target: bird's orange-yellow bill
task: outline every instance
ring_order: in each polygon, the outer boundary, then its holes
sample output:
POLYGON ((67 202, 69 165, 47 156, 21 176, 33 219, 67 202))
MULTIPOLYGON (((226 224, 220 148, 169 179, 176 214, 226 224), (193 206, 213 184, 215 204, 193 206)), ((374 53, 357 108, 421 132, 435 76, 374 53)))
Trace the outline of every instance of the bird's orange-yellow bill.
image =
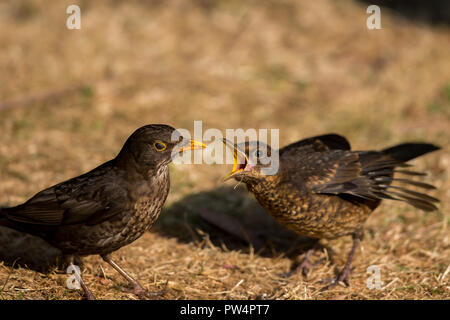
POLYGON ((222 182, 228 180, 233 177, 236 173, 243 171, 246 167, 248 162, 248 159, 244 152, 240 151, 236 146, 229 141, 227 139, 223 138, 223 143, 229 147, 232 148, 233 152, 233 167, 231 172, 222 178, 222 182))
POLYGON ((181 147, 179 151, 180 153, 185 151, 198 149, 202 149, 207 147, 206 145, 201 142, 194 140, 190 140, 189 145, 181 147))

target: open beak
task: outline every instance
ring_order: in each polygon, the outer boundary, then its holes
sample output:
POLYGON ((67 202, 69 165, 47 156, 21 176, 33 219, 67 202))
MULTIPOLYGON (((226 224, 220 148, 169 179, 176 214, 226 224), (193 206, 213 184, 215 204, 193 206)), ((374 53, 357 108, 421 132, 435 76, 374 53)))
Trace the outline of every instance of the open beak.
POLYGON ((238 173, 244 171, 246 168, 248 164, 248 158, 245 153, 238 149, 234 144, 227 140, 228 139, 223 138, 223 143, 225 144, 233 150, 233 167, 231 172, 222 179, 222 181, 227 181, 238 173))
POLYGON ((179 149, 179 153, 181 153, 189 150, 202 149, 207 147, 206 145, 198 141, 194 140, 190 140, 188 144, 184 146, 179 149))

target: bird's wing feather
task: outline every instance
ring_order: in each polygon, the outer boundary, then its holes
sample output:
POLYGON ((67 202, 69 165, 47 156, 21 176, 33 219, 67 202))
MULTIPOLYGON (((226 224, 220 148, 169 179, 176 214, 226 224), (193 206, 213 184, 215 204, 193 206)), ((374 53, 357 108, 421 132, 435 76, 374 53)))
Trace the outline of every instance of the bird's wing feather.
POLYGON ((306 182, 307 186, 312 190, 317 193, 340 194, 345 193, 350 194, 364 198, 377 198, 373 193, 373 185, 372 181, 362 174, 363 168, 357 153, 337 150, 335 151, 315 153, 311 155, 308 164, 313 164, 308 171, 306 182))
MULTIPOLYGON (((319 194, 332 194, 337 195, 348 194, 359 198, 372 200, 389 199, 405 201, 416 207, 426 211, 436 210, 436 206, 432 203, 439 200, 422 193, 413 191, 401 186, 391 185, 396 182, 426 189, 433 189, 434 187, 428 184, 407 179, 394 178, 395 167, 405 167, 410 166, 382 152, 355 152, 340 150, 327 151, 304 154, 301 161, 286 161, 290 163, 302 163, 290 169, 290 179, 312 191, 319 194)), ((400 173, 407 174, 410 171, 399 170, 400 173)), ((413 171, 411 175, 417 175, 413 171)))
POLYGON ((8 208, 4 209, 4 215, 11 220, 23 223, 49 225, 60 225, 64 214, 64 209, 59 204, 52 188, 48 188, 48 189, 41 191, 25 203, 16 207, 8 208))
POLYGON ((24 223, 44 225, 64 225, 82 223, 90 224, 102 221, 121 212, 124 209, 121 204, 126 203, 125 199, 127 195, 126 191, 113 181, 109 165, 106 163, 88 173, 56 185, 40 192, 23 204, 6 210, 4 214, 8 219, 24 223))
POLYGON ((325 135, 315 136, 298 141, 284 147, 280 150, 280 154, 293 152, 294 153, 302 151, 303 152, 307 151, 316 152, 332 150, 351 150, 350 144, 345 137, 335 134, 327 134, 325 135))

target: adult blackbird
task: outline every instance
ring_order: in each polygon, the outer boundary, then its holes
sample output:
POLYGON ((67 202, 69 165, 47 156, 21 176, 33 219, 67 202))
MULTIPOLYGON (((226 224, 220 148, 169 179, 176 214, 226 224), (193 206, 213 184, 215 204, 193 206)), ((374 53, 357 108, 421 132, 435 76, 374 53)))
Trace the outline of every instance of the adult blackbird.
MULTIPOLYGON (((132 286, 131 292, 141 297, 150 297, 156 294, 148 292, 112 260, 111 253, 139 238, 157 219, 168 194, 170 185, 168 164, 178 152, 205 147, 202 143, 193 140, 183 139, 172 126, 157 124, 140 127, 128 138, 118 155, 113 159, 84 174, 53 186, 40 192, 24 203, 14 207, 0 209, 0 225, 39 236, 61 251, 69 265, 74 269, 74 257, 98 254, 125 278, 132 286)), ((78 274, 78 279, 87 299, 96 299, 78 274)))
POLYGON ((275 150, 263 143, 257 141, 235 144, 224 139, 225 143, 234 149, 234 164, 232 172, 223 180, 232 178, 245 183, 249 191, 253 193, 260 204, 281 224, 303 236, 316 239, 316 243, 306 254, 303 260, 291 274, 300 270, 305 276, 312 266, 308 258, 317 246, 319 239, 333 239, 348 235, 353 236, 353 245, 345 265, 334 281, 324 289, 334 286, 341 281, 349 285, 350 264, 356 249, 362 239, 364 223, 372 211, 380 205, 382 199, 398 200, 406 202, 425 211, 431 211, 437 208, 433 203, 439 200, 425 194, 408 189, 408 185, 423 189, 435 189, 432 185, 412 180, 408 176, 423 176, 423 173, 407 170, 403 167, 411 166, 404 162, 440 148, 431 144, 423 143, 406 143, 378 151, 352 151, 349 143, 344 137, 334 134, 328 134, 298 141, 279 150, 275 150), (266 174, 265 170, 274 165, 278 165, 278 171, 274 174, 266 174), (280 158, 275 157, 277 151, 280 158), (398 173, 405 177, 397 177, 398 173))

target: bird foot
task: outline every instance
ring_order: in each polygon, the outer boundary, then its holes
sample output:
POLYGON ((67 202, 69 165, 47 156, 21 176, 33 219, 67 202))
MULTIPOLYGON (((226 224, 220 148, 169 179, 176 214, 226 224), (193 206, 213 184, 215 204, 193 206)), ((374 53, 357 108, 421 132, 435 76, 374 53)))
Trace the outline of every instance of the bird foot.
POLYGON ((350 268, 344 268, 332 282, 326 286, 321 289, 321 291, 325 291, 333 288, 339 284, 339 283, 343 283, 348 287, 350 284, 349 280, 350 272, 351 274, 350 268))
POLYGON ((299 272, 303 273, 301 274, 306 277, 309 272, 314 266, 316 264, 312 264, 308 258, 304 258, 300 263, 300 264, 296 266, 293 270, 287 273, 287 277, 293 276, 299 272))
POLYGON ((90 292, 85 292, 85 295, 84 295, 87 301, 88 300, 96 300, 96 299, 95 295, 90 292))
POLYGON ((96 300, 96 298, 94 294, 89 290, 87 286, 83 284, 82 287, 83 293, 83 297, 87 300, 96 300))
POLYGON ((153 292, 148 291, 143 288, 139 285, 138 285, 131 288, 122 288, 123 293, 124 292, 131 293, 135 295, 141 299, 152 298, 159 296, 162 296, 160 295, 164 294, 165 290, 153 292))

